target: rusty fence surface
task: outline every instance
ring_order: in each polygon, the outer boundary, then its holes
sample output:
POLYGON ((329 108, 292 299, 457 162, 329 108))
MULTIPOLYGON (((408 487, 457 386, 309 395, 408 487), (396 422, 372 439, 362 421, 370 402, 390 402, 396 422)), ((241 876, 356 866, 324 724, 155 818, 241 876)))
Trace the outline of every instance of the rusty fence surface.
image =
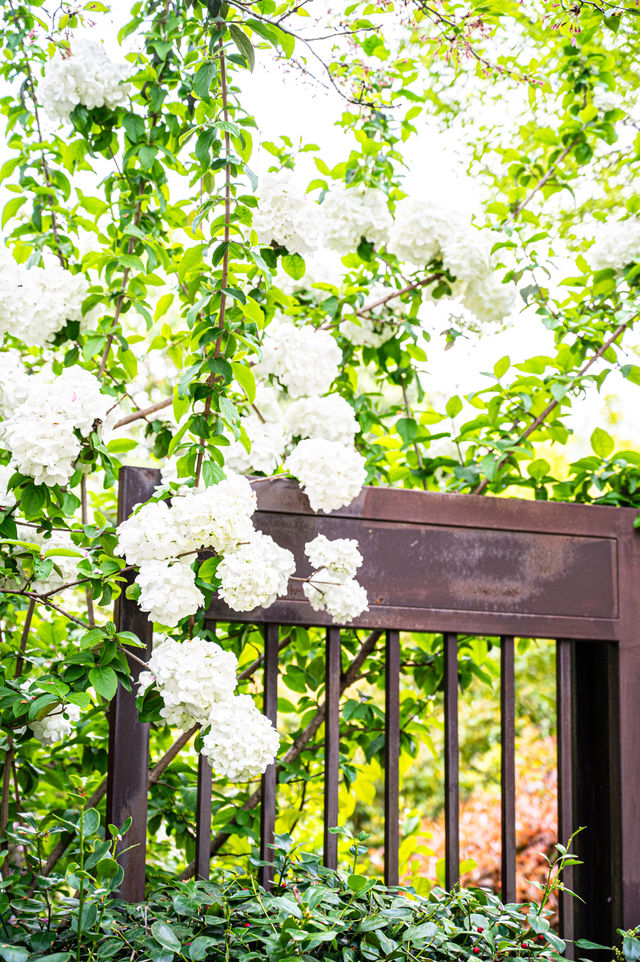
MULTIPOLYGON (((457 883, 459 858, 458 634, 500 637, 502 898, 515 900, 516 833, 514 637, 557 639, 558 836, 563 842, 581 825, 575 848, 583 863, 568 870, 563 881, 585 901, 560 896, 562 934, 611 944, 616 929, 640 923, 640 536, 633 530, 634 509, 487 498, 366 487, 351 505, 330 515, 314 515, 295 482, 278 480, 259 483, 255 525, 295 554, 298 576, 311 574, 303 546, 317 534, 357 539, 364 559, 359 578, 368 591, 371 608, 352 624, 385 634, 385 879, 390 885, 398 882, 399 818, 399 717, 400 631, 442 633, 444 644, 446 886, 457 883)), ((325 759, 324 770, 324 861, 330 867, 336 867, 338 811, 341 667, 340 630, 308 605, 299 583, 294 581, 289 595, 266 610, 242 617, 215 598, 206 616, 210 622, 238 621, 264 625, 264 712, 276 724, 279 627, 326 625, 325 759)), ((118 825, 133 817, 122 861, 126 872, 121 895, 133 902, 144 898, 149 726, 138 721, 133 696, 120 688, 111 705, 107 820, 118 825)), ((199 766, 196 820, 196 874, 207 877, 211 855, 211 770, 202 759, 199 766)), ((150 496, 159 482, 159 471, 126 466, 120 474, 119 518, 150 496)), ((260 856, 268 861, 277 808, 276 765, 262 777, 260 856)), ((133 601, 122 598, 117 611, 118 628, 135 631, 151 649, 151 626, 133 601)), ((263 867, 260 881, 269 885, 270 869, 263 867)))

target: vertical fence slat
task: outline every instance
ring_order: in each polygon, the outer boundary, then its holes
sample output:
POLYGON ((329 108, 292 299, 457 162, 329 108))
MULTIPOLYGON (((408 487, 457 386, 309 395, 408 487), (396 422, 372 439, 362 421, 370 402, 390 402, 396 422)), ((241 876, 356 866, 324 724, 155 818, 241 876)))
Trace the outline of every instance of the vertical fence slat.
MULTIPOLYGON (((149 743, 149 724, 140 722, 135 704, 137 679, 142 667, 135 661, 129 661, 133 691, 128 693, 120 684, 109 707, 109 736, 106 809, 106 822, 121 827, 128 818, 132 818, 131 827, 115 849, 124 870, 124 878, 119 890, 119 896, 127 902, 139 902, 145 898, 145 877, 149 743)), ((149 469, 123 467, 119 474, 118 519, 119 523, 129 516, 135 504, 149 500, 159 480, 159 473, 149 469)), ((145 643, 145 649, 130 648, 135 657, 146 661, 150 657, 152 641, 152 625, 146 613, 142 612, 135 601, 126 598, 125 585, 116 605, 115 620, 118 631, 131 631, 145 643)), ((127 585, 133 581, 133 572, 127 575, 127 585)))
POLYGON ((399 885, 399 755, 400 743, 399 710, 400 646, 398 631, 386 631, 385 683, 385 825, 384 876, 386 885, 399 885))
MULTIPOLYGON (((574 642, 567 640, 558 640, 556 644, 556 688, 557 710, 557 759, 558 781, 558 837, 561 844, 566 844, 574 829, 573 796, 573 683, 572 656, 574 642)), ((574 939, 574 898, 559 891, 560 932, 564 939, 574 939)), ((563 871, 562 880, 567 888, 573 890, 574 878, 573 868, 569 867, 563 871)), ((574 958, 573 945, 569 944, 563 954, 569 958, 574 958)))
POLYGON ((514 902, 516 898, 516 826, 515 741, 515 682, 514 659, 514 637, 501 637, 501 680, 500 684, 501 700, 501 834, 502 838, 501 857, 502 899, 506 902, 514 902))
POLYGON ((325 703, 325 760, 324 803, 324 865, 331 869, 337 869, 337 848, 338 836, 328 830, 338 826, 339 767, 340 674, 341 676, 340 633, 339 628, 328 628, 326 632, 325 703))
POLYGON ((459 880, 459 743, 458 718, 458 634, 444 633, 444 701, 445 723, 444 735, 445 769, 445 887, 450 890, 459 880))
MULTIPOLYGON (((277 625, 266 624, 264 628, 265 649, 264 660, 264 713, 275 727, 277 723, 278 642, 279 630, 277 625)), ((271 847, 274 837, 276 809, 276 763, 267 768, 262 778, 261 819, 260 828, 260 859, 271 863, 274 853, 271 847)), ((260 866, 259 881, 265 888, 269 888, 273 879, 273 868, 269 866, 260 866)))
POLYGON ((197 796, 196 811, 195 878, 209 879, 210 867, 212 780, 212 770, 206 758, 200 753, 198 764, 197 796))

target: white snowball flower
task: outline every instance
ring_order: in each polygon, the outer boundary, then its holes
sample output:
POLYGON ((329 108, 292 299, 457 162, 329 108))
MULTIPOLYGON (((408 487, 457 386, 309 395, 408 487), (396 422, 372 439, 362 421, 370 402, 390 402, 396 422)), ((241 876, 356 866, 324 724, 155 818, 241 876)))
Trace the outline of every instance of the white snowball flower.
POLYGON ((604 113, 616 109, 624 109, 624 102, 622 97, 617 93, 601 86, 594 88, 592 96, 593 104, 600 112, 604 113))
POLYGON ((329 512, 351 503, 360 491, 366 479, 365 460, 357 451, 338 442, 328 441, 320 439, 308 439, 300 442, 286 460, 284 468, 297 478, 308 497, 312 510, 329 512))
POLYGON ((140 566, 136 581, 141 589, 139 605, 142 610, 149 613, 149 620, 171 627, 175 626, 185 617, 195 614, 204 602, 204 597, 195 584, 195 574, 191 569, 189 559, 181 559, 174 561, 145 561, 140 566))
POLYGON ((397 330, 396 324, 386 324, 369 315, 363 315, 353 319, 347 318, 342 320, 339 326, 339 332, 354 345, 377 348, 393 337, 397 330))
POLYGON ((154 646, 149 662, 149 671, 142 672, 139 677, 139 695, 143 694, 154 681, 165 705, 160 711, 161 717, 170 725, 186 731, 195 724, 205 724, 215 705, 231 698, 236 687, 237 659, 233 653, 223 650, 218 644, 199 638, 183 643, 167 638, 154 646))
POLYGON ((0 465, 0 509, 11 507, 15 504, 15 495, 13 491, 9 491, 7 487, 11 478, 15 474, 15 469, 12 464, 7 465, 0 465))
POLYGON ((36 484, 65 485, 73 473, 75 461, 81 451, 81 442, 74 432, 73 425, 63 419, 57 419, 54 412, 33 412, 18 408, 12 417, 6 420, 0 427, 4 443, 12 453, 17 469, 23 474, 33 477, 36 484))
POLYGON ((126 558, 127 563, 136 565, 148 561, 172 559, 187 550, 191 550, 191 545, 185 545, 181 530, 177 526, 166 500, 144 504, 138 512, 125 519, 117 528, 118 542, 116 553, 126 558))
POLYGON ((283 421, 284 413, 284 404, 287 399, 285 394, 277 390, 271 385, 261 381, 256 382, 256 391, 254 405, 266 422, 278 423, 283 421))
POLYGON ((281 462, 290 437, 282 424, 277 422, 262 421, 257 414, 252 413, 242 419, 242 423, 251 443, 251 449, 248 453, 240 441, 233 441, 225 450, 225 466, 239 472, 247 472, 251 471, 270 475, 274 473, 281 462))
POLYGON ((330 333, 315 329, 311 326, 297 327, 289 322, 275 319, 266 330, 262 346, 263 358, 256 368, 256 375, 263 377, 274 375, 293 398, 305 395, 321 395, 327 392, 338 374, 342 355, 337 343, 330 333))
POLYGON ((304 438, 319 438, 350 445, 360 428, 352 407, 345 398, 335 393, 324 397, 315 396, 300 398, 292 403, 285 414, 290 434, 295 437, 304 438))
POLYGON ((377 248, 385 246, 392 224, 392 220, 388 207, 387 197, 382 190, 361 185, 333 187, 325 197, 322 206, 325 224, 325 240, 328 247, 344 255, 356 251, 363 237, 377 248))
POLYGON ((305 545, 305 552, 312 566, 317 569, 328 569, 339 579, 353 578, 356 572, 362 563, 362 556, 359 550, 357 541, 353 539, 335 539, 331 540, 320 534, 305 545))
POLYGON ((594 244, 586 255, 590 263, 595 270, 610 268, 621 272, 628 264, 640 262, 640 218, 631 217, 623 220, 610 220, 605 223, 599 223, 594 244))
POLYGON ((24 403, 29 396, 30 384, 30 376, 18 351, 14 349, 0 351, 0 418, 6 418, 11 414, 14 408, 24 403))
POLYGON ((491 250, 497 238, 490 230, 480 230, 470 225, 459 224, 457 229, 453 230, 442 239, 442 252, 444 267, 459 281, 470 283, 483 281, 492 270, 491 250))
POLYGON ((274 762, 279 745, 279 735, 268 719, 258 709, 249 695, 239 695, 214 707, 209 717, 210 731, 204 736, 202 752, 217 775, 228 778, 233 781, 243 781, 263 774, 267 767, 274 762))
POLYGON ((183 543, 194 549, 209 548, 219 552, 229 549, 250 536, 253 529, 251 518, 256 508, 256 495, 247 479, 229 471, 226 478, 207 488, 189 489, 187 493, 173 499, 171 511, 172 523, 176 525, 183 543))
POLYGON ((269 536, 255 531, 248 542, 225 552, 216 572, 217 577, 221 579, 219 594, 232 609, 238 611, 251 611, 258 607, 268 607, 275 602, 276 598, 287 593, 289 578, 295 573, 295 561, 292 553, 279 545, 269 536))
POLYGON ((274 242, 278 245, 286 248, 289 253, 297 253, 303 255, 310 253, 319 245, 319 219, 317 207, 291 180, 291 171, 284 170, 274 174, 267 174, 262 178, 259 193, 259 204, 253 215, 253 226, 257 233, 260 244, 268 246, 274 242))
POLYGON ((483 323, 499 322, 503 320, 514 310, 516 290, 515 286, 511 283, 504 284, 496 273, 492 272, 483 278, 470 283, 466 288, 462 296, 463 304, 483 323))
POLYGON ((112 62, 102 44, 89 39, 79 37, 71 39, 69 51, 58 49, 45 67, 43 79, 38 83, 38 98, 45 111, 53 120, 65 122, 79 103, 90 109, 105 106, 112 109, 125 104, 131 91, 130 85, 123 83, 129 75, 130 69, 129 64, 112 62))
POLYGON ((100 392, 100 383, 96 377, 76 365, 65 369, 56 378, 46 368, 30 376, 28 397, 14 408, 0 425, 0 439, 11 452, 17 470, 33 478, 36 484, 66 484, 74 470, 74 463, 81 449, 81 438, 91 433, 95 423, 104 421, 114 399, 100 392))
POLYGON ((55 334, 70 320, 81 320, 81 306, 88 288, 87 279, 81 274, 74 274, 55 263, 42 267, 27 268, 25 264, 18 264, 8 250, 0 248, 0 333, 8 333, 33 346, 43 346, 52 340, 55 334))
POLYGON ((401 260, 419 266, 424 266, 434 259, 442 256, 442 246, 446 238, 453 232, 458 233, 464 231, 468 224, 468 220, 462 212, 445 208, 430 200, 409 196, 398 202, 387 248, 401 260))
MULTIPOLYGON (((81 711, 78 706, 71 704, 55 705, 50 714, 39 720, 35 719, 29 722, 28 726, 36 739, 46 746, 62 741, 72 734, 75 725, 79 720, 81 711)), ((31 688, 30 694, 41 694, 38 690, 31 688)), ((28 682, 27 686, 32 683, 28 682)))
POLYGON ((304 593, 315 612, 326 610, 334 623, 346 625, 368 609, 368 599, 366 591, 355 579, 351 578, 344 579, 325 567, 315 572, 309 581, 305 582, 303 586, 304 593))

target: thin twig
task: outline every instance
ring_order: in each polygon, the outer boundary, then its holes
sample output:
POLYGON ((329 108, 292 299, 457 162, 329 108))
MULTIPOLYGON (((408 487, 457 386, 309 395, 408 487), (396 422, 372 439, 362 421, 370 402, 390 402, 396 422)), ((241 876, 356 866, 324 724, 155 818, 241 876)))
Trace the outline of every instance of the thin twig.
MULTIPOLYGON (((640 316, 639 312, 617 327, 611 336, 577 373, 576 380, 583 376, 596 361, 601 358, 608 349, 627 328, 640 316)), ((520 436, 516 442, 516 446, 526 440, 546 419, 559 404, 560 402, 554 399, 547 406, 535 419, 520 436)), ((475 495, 481 495, 489 485, 489 479, 485 477, 471 493, 475 495)), ((498 469, 502 468, 508 459, 508 454, 498 463, 498 469)))
MULTIPOLYGON (((81 514, 83 526, 88 524, 88 507, 87 498, 86 475, 83 474, 81 480, 81 514)), ((90 627, 95 627, 95 617, 93 605, 92 588, 88 583, 85 588, 85 593, 88 621, 90 627)))
POLYGON ((509 216, 507 223, 515 221, 519 215, 537 193, 548 181, 565 158, 580 140, 588 124, 583 124, 578 134, 568 145, 524 199, 509 216))
POLYGON ((24 663, 24 656, 32 622, 36 601, 31 597, 26 615, 20 642, 14 677, 17 678, 22 674, 24 663))

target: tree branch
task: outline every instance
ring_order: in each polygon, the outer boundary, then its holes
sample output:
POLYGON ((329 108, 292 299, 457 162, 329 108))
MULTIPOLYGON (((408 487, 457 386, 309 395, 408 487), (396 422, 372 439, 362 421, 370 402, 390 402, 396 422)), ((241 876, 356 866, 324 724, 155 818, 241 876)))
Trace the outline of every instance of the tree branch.
MULTIPOLYGON (((618 326, 612 335, 584 365, 577 373, 575 380, 583 376, 596 361, 601 358, 623 332, 640 316, 640 311, 618 326)), ((546 419, 559 404, 560 402, 554 399, 547 406, 535 419, 520 436, 516 442, 516 446, 526 440, 546 419)), ((489 479, 485 477, 471 493, 475 495, 481 495, 489 485, 489 479)), ((506 463, 508 456, 506 456, 499 462, 498 469, 506 463)))
MULTIPOLYGON (((298 735, 281 761, 278 770, 284 765, 289 764, 298 757, 319 729, 324 721, 326 708, 322 702, 314 716, 304 730, 298 735)), ((369 634, 351 663, 347 671, 341 676, 340 687, 340 695, 354 683, 366 658, 371 654, 382 633, 379 629, 369 634)), ((231 836, 233 827, 237 824, 234 817, 224 830, 220 831, 211 839, 210 848, 210 856, 215 855, 231 836)), ((254 809, 261 800, 261 788, 259 786, 241 807, 242 812, 254 809)), ((192 877, 195 871, 195 862, 191 862, 179 876, 179 880, 183 881, 192 877)))
POLYGON ((131 414, 126 416, 119 420, 113 425, 113 429, 119 428, 142 418, 145 418, 149 415, 166 408, 172 404, 173 398, 171 397, 156 403, 147 408, 139 410, 131 414))

